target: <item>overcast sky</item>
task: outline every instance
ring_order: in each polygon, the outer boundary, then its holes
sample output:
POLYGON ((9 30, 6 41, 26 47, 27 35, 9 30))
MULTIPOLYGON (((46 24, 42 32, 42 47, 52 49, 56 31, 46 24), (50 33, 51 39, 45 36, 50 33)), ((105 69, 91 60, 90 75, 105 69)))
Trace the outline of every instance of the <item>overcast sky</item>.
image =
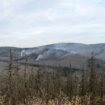
POLYGON ((105 41, 105 0, 0 0, 0 46, 9 46, 26 47, 30 47, 48 44, 51 43, 69 42, 88 43, 104 43, 105 41))

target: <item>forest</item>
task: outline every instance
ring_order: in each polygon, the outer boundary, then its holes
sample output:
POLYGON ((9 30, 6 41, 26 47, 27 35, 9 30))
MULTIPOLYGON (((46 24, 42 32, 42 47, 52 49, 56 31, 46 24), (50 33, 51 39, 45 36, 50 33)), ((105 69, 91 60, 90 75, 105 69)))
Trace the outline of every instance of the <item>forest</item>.
POLYGON ((93 54, 90 59, 87 61, 87 65, 90 66, 86 69, 83 65, 79 71, 79 73, 73 70, 71 63, 69 67, 62 68, 61 69, 60 64, 58 68, 51 70, 45 66, 46 67, 28 67, 27 62, 28 60, 26 56, 25 63, 22 67, 15 59, 14 61, 15 57, 11 50, 10 49, 10 54, 9 61, 6 66, 3 75, 4 75, 0 80, 0 105, 105 105, 105 70, 99 71, 96 70, 97 66, 96 67, 95 58, 93 54))

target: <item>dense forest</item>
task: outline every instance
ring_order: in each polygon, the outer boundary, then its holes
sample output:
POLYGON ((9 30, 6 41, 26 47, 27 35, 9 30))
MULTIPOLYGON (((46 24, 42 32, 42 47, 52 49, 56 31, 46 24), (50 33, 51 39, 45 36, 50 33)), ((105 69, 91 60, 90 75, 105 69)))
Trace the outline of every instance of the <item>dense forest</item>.
POLYGON ((27 63, 28 59, 26 58, 25 62, 26 62, 23 67, 20 67, 20 65, 14 58, 13 54, 10 49, 10 58, 5 70, 4 69, 5 75, 3 78, 0 78, 0 105, 105 105, 105 73, 103 69, 101 72, 100 72, 96 70, 95 58, 93 54, 89 60, 88 62, 87 60, 87 65, 90 67, 86 69, 83 65, 79 71, 80 72, 75 72, 73 69, 71 63, 70 66, 68 67, 63 68, 59 67, 55 70, 52 70, 50 73, 49 70, 51 68, 41 67, 36 68, 32 67, 31 66, 29 70, 27 63))

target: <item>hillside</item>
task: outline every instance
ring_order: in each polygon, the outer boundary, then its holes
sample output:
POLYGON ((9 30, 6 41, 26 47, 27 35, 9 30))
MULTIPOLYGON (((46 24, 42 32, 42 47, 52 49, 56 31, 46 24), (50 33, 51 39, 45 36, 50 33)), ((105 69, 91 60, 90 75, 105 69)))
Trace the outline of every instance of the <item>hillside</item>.
POLYGON ((8 59, 10 51, 10 49, 11 49, 14 55, 20 60, 24 60, 24 57, 27 56, 27 58, 28 58, 30 62, 34 63, 47 64, 54 65, 58 65, 58 64, 63 66, 72 64, 75 67, 80 67, 81 65, 85 65, 87 61, 90 57, 92 52, 94 52, 95 57, 98 59, 103 60, 104 63, 105 59, 105 44, 88 44, 72 43, 59 43, 57 44, 52 44, 44 46, 37 47, 31 48, 23 48, 7 47, 1 47, 0 50, 0 59, 1 61, 4 60, 8 59))

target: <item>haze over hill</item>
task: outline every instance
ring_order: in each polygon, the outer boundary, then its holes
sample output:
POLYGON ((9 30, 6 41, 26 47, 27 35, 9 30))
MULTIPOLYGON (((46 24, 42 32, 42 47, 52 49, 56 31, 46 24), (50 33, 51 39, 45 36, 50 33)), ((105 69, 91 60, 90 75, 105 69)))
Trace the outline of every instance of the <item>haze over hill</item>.
POLYGON ((78 56, 78 54, 83 56, 90 57, 92 52, 94 53, 94 54, 97 58, 105 60, 105 45, 104 43, 100 44, 102 43, 98 44, 89 44, 73 43, 58 43, 56 44, 52 44, 38 47, 28 48, 23 48, 7 47, 1 47, 0 50, 0 56, 3 57, 7 57, 9 55, 9 51, 10 49, 14 50, 16 54, 18 54, 19 57, 22 57, 26 55, 29 56, 36 55, 36 59, 34 60, 39 60, 58 58, 62 58, 68 56, 72 54, 73 56, 73 54, 75 55, 77 54, 78 56))
POLYGON ((70 65, 71 62, 72 66, 77 67, 77 68, 81 66, 82 64, 86 65, 87 60, 91 57, 91 53, 93 52, 96 58, 100 60, 105 61, 105 45, 104 43, 100 44, 89 44, 73 43, 58 43, 56 44, 52 44, 44 46, 37 47, 31 48, 18 48, 10 47, 10 48, 8 47, 1 47, 0 50, 0 59, 2 60, 6 60, 9 56, 9 52, 11 48, 12 50, 13 52, 17 57, 20 61, 23 61, 25 56, 27 56, 28 59, 30 63, 37 63, 49 65, 56 65, 60 64, 65 66, 66 65, 70 65))
POLYGON ((69 54, 74 54, 74 55, 78 54, 84 56, 90 57, 92 52, 93 52, 96 57, 101 59, 105 60, 105 46, 104 42, 103 44, 88 44, 72 43, 57 43, 59 44, 54 44, 38 47, 34 48, 22 49, 23 52, 25 52, 23 53, 27 55, 34 54, 34 53, 38 55, 37 59, 36 60, 40 59, 38 60, 45 59, 49 59, 50 57, 55 58, 53 57, 57 58, 61 58, 71 55, 69 54))

